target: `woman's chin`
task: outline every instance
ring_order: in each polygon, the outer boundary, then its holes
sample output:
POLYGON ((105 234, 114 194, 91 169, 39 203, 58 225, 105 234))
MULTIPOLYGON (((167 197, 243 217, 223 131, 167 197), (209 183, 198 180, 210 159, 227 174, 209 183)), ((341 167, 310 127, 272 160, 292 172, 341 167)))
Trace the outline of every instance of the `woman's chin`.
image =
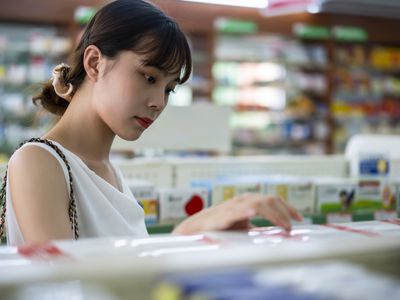
POLYGON ((136 131, 135 133, 131 133, 117 134, 117 136, 124 140, 129 141, 135 141, 140 137, 143 132, 144 131, 136 131))

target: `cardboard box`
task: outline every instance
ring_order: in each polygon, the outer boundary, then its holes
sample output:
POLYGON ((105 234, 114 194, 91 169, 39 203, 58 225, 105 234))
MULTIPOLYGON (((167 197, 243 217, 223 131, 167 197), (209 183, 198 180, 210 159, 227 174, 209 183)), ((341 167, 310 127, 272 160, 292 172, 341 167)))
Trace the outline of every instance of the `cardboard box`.
POLYGON ((372 211, 382 209, 391 210, 395 210, 398 205, 397 201, 398 193, 398 188, 399 184, 398 180, 394 179, 384 178, 372 178, 366 177, 364 178, 359 178, 357 185, 356 196, 355 201, 351 208, 352 211, 357 211, 361 212, 366 211, 372 211))
POLYGON ((278 176, 276 177, 272 177, 266 181, 266 194, 273 196, 277 196, 281 197, 285 200, 295 208, 301 213, 314 213, 315 201, 315 191, 314 186, 311 180, 296 177, 288 176, 278 176))
POLYGON ((338 212, 349 211, 355 199, 356 188, 357 186, 356 180, 353 180, 345 178, 324 178, 322 179, 318 179, 314 181, 315 191, 315 201, 316 205, 315 212, 320 213, 334 213, 338 212))
POLYGON ((190 216, 198 212, 207 207, 208 198, 209 194, 208 189, 204 188, 184 187, 186 188, 177 187, 173 188, 161 188, 157 189, 159 204, 159 224, 175 224, 189 216, 190 216))
POLYGON ((145 221, 146 225, 152 225, 158 223, 158 202, 156 190, 155 186, 151 183, 146 181, 138 180, 128 180, 128 185, 132 193, 136 199, 142 207, 144 211, 145 217, 145 221))
POLYGON ((259 176, 245 176, 219 179, 207 181, 198 181, 194 183, 197 186, 205 186, 210 190, 211 196, 210 204, 214 205, 230 199, 236 196, 246 193, 254 193, 281 197, 301 212, 310 213, 314 212, 314 191, 312 182, 309 180, 293 176, 284 175, 280 176, 261 175, 259 176))
POLYGON ((246 193, 265 193, 265 189, 263 181, 265 176, 240 176, 242 177, 221 178, 209 180, 197 180, 192 182, 192 186, 206 188, 209 192, 209 206, 215 205, 227 200, 231 199, 236 196, 246 193))
POLYGON ((226 182, 220 182, 216 184, 212 187, 211 201, 211 205, 215 205, 227 200, 234 198, 236 196, 248 193, 263 194, 265 190, 264 184, 260 181, 256 181, 252 182, 247 180, 233 179, 226 182))

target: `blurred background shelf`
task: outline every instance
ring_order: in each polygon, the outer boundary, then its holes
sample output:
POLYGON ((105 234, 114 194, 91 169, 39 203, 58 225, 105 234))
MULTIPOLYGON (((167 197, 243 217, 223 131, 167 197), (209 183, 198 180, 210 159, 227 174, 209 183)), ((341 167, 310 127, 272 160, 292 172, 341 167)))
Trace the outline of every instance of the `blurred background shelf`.
MULTIPOLYGON (((321 13, 309 13, 305 10, 298 10, 290 14, 262 12, 254 9, 217 6, 173 0, 153 1, 177 20, 189 38, 193 52, 193 75, 188 83, 177 89, 177 94, 170 98, 170 105, 187 106, 197 102, 211 102, 217 105, 231 106, 234 110, 231 117, 232 143, 232 154, 272 154, 287 153, 320 154, 343 153, 346 142, 356 133, 373 133, 396 134, 400 132, 399 118, 400 114, 400 39, 388 29, 400 27, 400 19, 391 17, 354 15, 328 9, 321 13), (268 149, 271 126, 280 137, 289 141, 268 149), (298 149, 298 135, 304 134, 305 128, 310 128, 308 137, 300 139, 307 144, 302 150, 298 149), (280 115, 287 121, 275 124, 273 114, 280 115), (243 129, 266 132, 241 135, 243 129), (257 115, 253 111, 272 112, 257 115)), ((66 60, 68 52, 74 45, 82 27, 82 19, 73 18, 78 6, 96 6, 102 3, 96 0, 85 1, 79 0, 70 1, 57 7, 44 0, 36 1, 36 6, 43 9, 17 9, 29 6, 26 0, 0 3, 0 97, 1 101, 0 128, 1 146, 0 151, 6 158, 19 142, 29 136, 39 135, 54 122, 50 117, 41 117, 38 125, 27 126, 29 120, 34 123, 34 108, 30 103, 30 97, 38 91, 39 84, 51 76, 51 69, 55 64, 66 60)))

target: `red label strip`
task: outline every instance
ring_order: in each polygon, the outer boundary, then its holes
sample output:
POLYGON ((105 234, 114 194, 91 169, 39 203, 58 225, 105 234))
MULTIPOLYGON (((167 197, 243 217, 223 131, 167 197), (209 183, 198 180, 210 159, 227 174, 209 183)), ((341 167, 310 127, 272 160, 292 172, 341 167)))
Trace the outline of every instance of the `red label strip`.
POLYGON ((333 224, 323 224, 323 226, 324 226, 336 229, 342 231, 350 232, 359 234, 372 237, 375 236, 380 236, 380 234, 379 233, 365 230, 357 229, 341 225, 333 224))
POLYGON ((393 224, 398 225, 400 225, 400 219, 388 219, 386 220, 381 220, 381 222, 393 224))
POLYGON ((32 244, 34 245, 30 245, 18 246, 17 250, 19 254, 28 258, 36 260, 51 260, 59 258, 67 258, 69 257, 66 253, 62 252, 59 248, 54 245, 48 244, 32 244))

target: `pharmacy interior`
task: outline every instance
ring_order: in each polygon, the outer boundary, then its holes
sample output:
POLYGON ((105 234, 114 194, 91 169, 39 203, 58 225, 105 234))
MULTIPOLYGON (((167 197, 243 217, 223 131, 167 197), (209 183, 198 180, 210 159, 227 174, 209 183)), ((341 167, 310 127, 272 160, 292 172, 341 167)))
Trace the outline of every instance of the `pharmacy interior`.
MULTIPOLYGON (((0 299, 211 299, 393 299, 400 299, 400 66, 400 36, 395 32, 400 26, 400 2, 387 0, 291 0, 247 1, 149 0, 176 20, 188 38, 192 50, 193 70, 190 80, 176 89, 162 115, 137 141, 129 142, 117 137, 112 147, 111 159, 124 176, 133 195, 143 208, 149 237, 140 239, 130 236, 85 239, 77 241, 59 240, 41 244, 0 247, 0 299), (263 218, 253 217, 251 229, 244 231, 212 231, 189 235, 171 235, 174 225, 205 209, 247 192, 279 196, 298 210, 303 216, 302 222, 294 222, 290 233, 263 218)), ((0 2, 0 173, 2 179, 13 150, 24 140, 43 135, 58 119, 38 109, 31 100, 42 84, 50 78, 55 65, 67 61, 84 28, 99 7, 107 2, 99 0, 45 1, 14 0, 0 2)))

